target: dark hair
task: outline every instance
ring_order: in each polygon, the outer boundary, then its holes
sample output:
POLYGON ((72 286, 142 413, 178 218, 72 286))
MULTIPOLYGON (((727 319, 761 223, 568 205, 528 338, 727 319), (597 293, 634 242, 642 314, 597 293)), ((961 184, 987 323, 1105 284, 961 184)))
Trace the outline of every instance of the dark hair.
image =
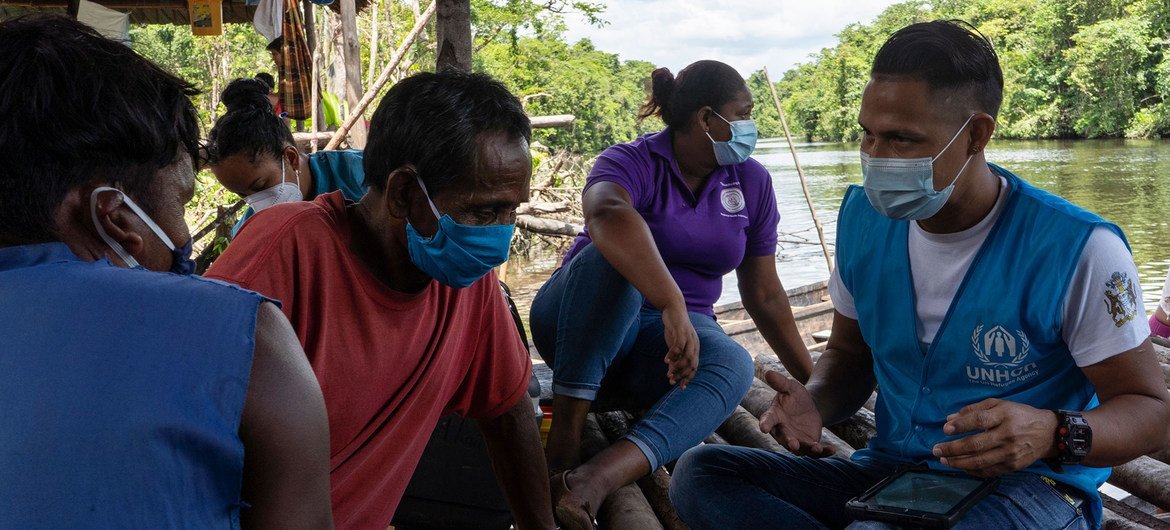
POLYGON ((287 145, 295 145, 293 137, 288 127, 280 117, 276 116, 268 97, 270 90, 264 82, 256 78, 237 78, 230 82, 221 95, 226 109, 225 114, 218 119, 209 133, 207 149, 210 164, 214 165, 238 153, 244 153, 254 161, 262 154, 278 160, 287 145))
POLYGON ((266 50, 271 51, 280 51, 283 45, 283 35, 269 42, 266 46, 266 50))
POLYGON ((37 15, 0 22, 0 238, 0 244, 24 244, 59 240, 54 213, 68 192, 80 186, 107 181, 121 188, 148 212, 153 213, 151 196, 157 171, 176 162, 181 148, 190 156, 193 166, 198 163, 198 117, 189 97, 198 93, 194 86, 161 69, 120 43, 103 37, 89 27, 62 15, 37 15))
POLYGON ((368 141, 363 158, 367 187, 383 191, 386 178, 393 170, 412 163, 431 194, 438 193, 475 166, 477 153, 476 137, 483 132, 501 131, 515 138, 531 139, 531 125, 518 99, 499 82, 484 74, 470 74, 450 67, 438 73, 419 73, 401 81, 392 87, 382 99, 371 121, 368 141))
POLYGON ((276 89, 276 82, 273 76, 266 72, 260 72, 255 74, 254 78, 259 80, 266 84, 269 88, 270 92, 276 89))
POLYGON ((650 95, 648 101, 638 110, 638 122, 650 116, 659 116, 668 127, 685 130, 688 118, 702 107, 707 106, 717 109, 732 99, 740 92, 746 89, 746 83, 740 74, 732 67, 722 62, 710 60, 701 60, 689 65, 679 72, 677 78, 666 68, 659 68, 653 71, 650 82, 650 95))
POLYGON ((981 111, 997 117, 1003 95, 1003 77, 997 55, 991 42, 968 23, 957 20, 939 20, 913 24, 900 29, 888 38, 875 56, 871 72, 872 77, 889 76, 907 77, 926 82, 931 90, 950 90, 967 92, 966 97, 981 111))

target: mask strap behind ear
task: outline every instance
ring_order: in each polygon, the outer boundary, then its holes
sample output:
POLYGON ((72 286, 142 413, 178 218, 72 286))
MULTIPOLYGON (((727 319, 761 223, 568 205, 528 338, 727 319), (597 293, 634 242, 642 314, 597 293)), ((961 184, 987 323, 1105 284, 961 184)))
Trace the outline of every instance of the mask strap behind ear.
POLYGON ((438 211, 431 199, 428 191, 425 185, 421 179, 416 172, 416 180, 424 193, 424 195, 427 199, 429 206, 436 218, 437 219, 441 219, 441 216, 438 211))
POLYGON ((103 239, 119 256, 129 267, 139 267, 138 262, 126 252, 122 246, 111 238, 98 221, 96 210, 97 206, 97 194, 106 191, 113 191, 122 195, 123 203, 133 211, 170 250, 175 250, 175 246, 172 241, 150 216, 143 211, 131 198, 122 191, 112 187, 96 187, 91 194, 91 216, 96 228, 103 239))
POLYGON ((141 266, 117 241, 110 237, 100 222, 97 215, 97 195, 102 192, 107 191, 114 191, 127 198, 121 191, 114 188, 106 187, 98 187, 93 190, 90 200, 91 218, 96 229, 101 238, 118 256, 123 261, 127 267, 133 268, 137 268, 141 266))

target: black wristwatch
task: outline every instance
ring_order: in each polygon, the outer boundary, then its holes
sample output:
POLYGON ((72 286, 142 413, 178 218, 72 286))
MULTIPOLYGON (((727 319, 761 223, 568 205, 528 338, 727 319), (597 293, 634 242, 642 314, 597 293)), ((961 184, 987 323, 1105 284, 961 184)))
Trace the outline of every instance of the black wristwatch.
POLYGON ((1055 433, 1055 443, 1058 455, 1054 458, 1046 459, 1045 463, 1058 472, 1062 471, 1061 464, 1077 465, 1090 453, 1092 445, 1092 429, 1079 411, 1056 410, 1058 423, 1055 433))

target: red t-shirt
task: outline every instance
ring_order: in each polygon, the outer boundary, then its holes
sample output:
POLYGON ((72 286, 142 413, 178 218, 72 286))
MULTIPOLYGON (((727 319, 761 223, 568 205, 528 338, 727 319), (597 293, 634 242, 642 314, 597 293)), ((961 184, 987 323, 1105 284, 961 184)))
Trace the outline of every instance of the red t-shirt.
POLYGON ((350 234, 344 198, 339 191, 309 201, 277 205, 254 215, 206 275, 279 299, 304 348, 323 391, 328 412, 331 443, 331 487, 334 519, 338 528, 386 529, 440 416, 451 412, 474 418, 494 418, 505 412, 525 395, 532 368, 493 273, 464 289, 454 289, 433 280, 421 293, 409 294, 393 291, 376 279, 349 249, 350 234))

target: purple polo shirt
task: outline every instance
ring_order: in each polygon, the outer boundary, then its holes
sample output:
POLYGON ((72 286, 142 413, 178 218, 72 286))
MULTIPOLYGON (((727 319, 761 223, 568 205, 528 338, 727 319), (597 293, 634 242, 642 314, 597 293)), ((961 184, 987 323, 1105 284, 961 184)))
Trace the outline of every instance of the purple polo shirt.
MULTIPOLYGON (((642 216, 651 231, 661 256, 687 302, 688 310, 714 316, 713 305, 721 293, 723 276, 737 268, 746 257, 775 255, 779 214, 770 175, 762 165, 752 158, 740 164, 715 168, 696 198, 683 179, 674 159, 670 128, 657 133, 642 136, 630 143, 611 146, 598 157, 587 180, 585 190, 599 182, 614 182, 627 191, 633 206, 642 216)), ((573 241, 562 263, 567 263, 591 242, 587 228, 573 241)))

